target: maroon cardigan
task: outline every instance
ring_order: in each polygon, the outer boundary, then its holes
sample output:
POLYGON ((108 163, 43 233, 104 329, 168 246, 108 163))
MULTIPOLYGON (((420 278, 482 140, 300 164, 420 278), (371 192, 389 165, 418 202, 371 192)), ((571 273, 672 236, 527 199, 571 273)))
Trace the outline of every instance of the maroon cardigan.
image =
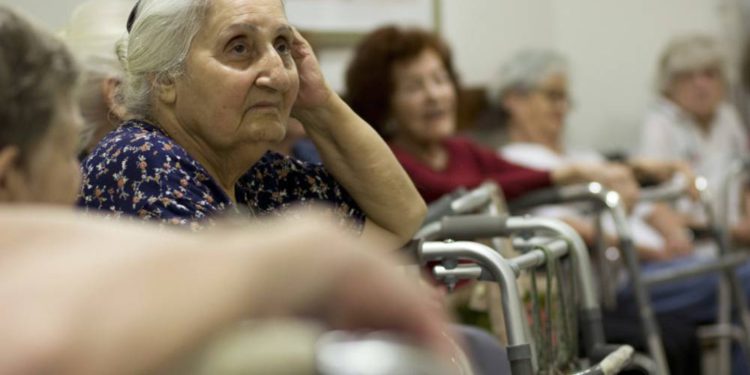
POLYGON ((501 187, 506 199, 511 200, 533 190, 552 186, 551 174, 547 171, 541 171, 520 166, 505 160, 490 150, 481 147, 467 139, 455 137, 445 141, 444 145, 448 153, 448 164, 444 170, 435 170, 404 150, 391 144, 390 146, 395 155, 412 179, 423 198, 429 203, 461 187, 468 188, 474 188, 486 181, 493 181, 501 187))

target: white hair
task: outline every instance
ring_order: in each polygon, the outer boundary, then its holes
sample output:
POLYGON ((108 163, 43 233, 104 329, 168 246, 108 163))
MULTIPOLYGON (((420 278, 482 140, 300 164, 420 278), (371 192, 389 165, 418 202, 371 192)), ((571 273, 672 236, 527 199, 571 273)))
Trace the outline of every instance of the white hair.
POLYGON ((704 69, 711 68, 719 69, 720 75, 725 82, 728 80, 727 73, 725 52, 719 42, 711 36, 703 34, 690 34, 681 36, 671 40, 663 52, 660 59, 656 80, 656 87, 662 94, 666 94, 672 84, 675 77, 680 73, 693 72, 704 69))
POLYGON ((101 85, 104 80, 112 78, 122 81, 124 77, 124 71, 117 57, 115 45, 126 33, 126 21, 134 3, 134 0, 90 0, 77 7, 67 25, 61 30, 60 35, 78 61, 82 68, 82 80, 79 90, 79 102, 86 125, 82 134, 82 144, 87 144, 98 128, 109 126, 107 120, 109 113, 109 109, 102 95, 101 85))
POLYGON ((137 118, 146 118, 150 116, 151 93, 154 86, 166 79, 173 79, 184 72, 184 64, 194 38, 204 21, 210 4, 210 0, 140 0, 135 19, 129 34, 118 43, 117 52, 126 74, 126 78, 122 90, 124 104, 129 114, 137 118))
POLYGON ((525 50, 518 53, 501 66, 497 74, 489 82, 487 88, 487 95, 488 101, 491 105, 496 107, 500 105, 502 97, 509 92, 514 91, 526 92, 535 89, 542 82, 555 74, 568 74, 568 64, 564 57, 559 53, 549 50, 538 50, 525 50))

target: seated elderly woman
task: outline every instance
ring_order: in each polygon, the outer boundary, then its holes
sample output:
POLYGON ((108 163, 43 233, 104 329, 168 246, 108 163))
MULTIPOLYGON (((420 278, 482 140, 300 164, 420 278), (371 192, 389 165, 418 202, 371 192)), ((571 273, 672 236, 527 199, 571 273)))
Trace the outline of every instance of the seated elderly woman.
POLYGON ((117 215, 131 215, 170 223, 200 225, 203 220, 224 211, 244 209, 251 215, 261 215, 297 202, 328 202, 334 206, 333 211, 367 233, 388 232, 403 242, 419 227, 426 208, 413 185, 382 139, 327 86, 309 44, 287 23, 282 0, 190 1, 143 0, 135 7, 129 22, 129 35, 118 50, 125 70, 124 104, 131 119, 109 133, 83 162, 83 187, 79 205, 117 215), (301 123, 320 151, 325 167, 307 164, 268 151, 270 145, 283 139, 291 113, 301 123))
MULTIPOLYGON (((393 331, 410 337, 439 355, 454 355, 455 350, 446 340, 447 320, 443 311, 418 287, 397 270, 389 254, 376 254, 371 244, 353 239, 318 217, 306 217, 295 222, 205 232, 189 236, 178 232, 78 216, 69 211, 27 206, 31 203, 71 205, 78 191, 79 175, 76 157, 81 121, 74 97, 78 71, 63 44, 0 5, 0 95, 4 100, 0 110, 0 273, 0 303, 3 307, 0 322, 0 374, 115 374, 154 373, 173 366, 174 361, 241 320, 280 317, 313 319, 330 328, 393 331)), ((255 353, 288 353, 288 348, 265 342, 244 347, 260 367, 268 362, 255 353)), ((294 372, 294 359, 284 356, 283 369, 294 372)))
MULTIPOLYGON (((646 115, 641 131, 640 154, 670 160, 681 160, 690 164, 697 173, 707 178, 709 186, 716 200, 714 206, 720 208, 724 206, 716 204, 722 199, 728 198, 733 209, 729 212, 716 212, 719 216, 729 218, 733 239, 740 244, 750 244, 750 206, 747 202, 748 192, 740 193, 738 186, 730 197, 723 197, 723 180, 732 162, 748 155, 748 136, 736 110, 727 100, 728 78, 725 53, 721 49, 718 41, 706 35, 683 35, 671 41, 661 55, 657 75, 657 86, 660 98, 646 115)), ((690 225, 700 224, 702 218, 688 206, 690 225)))
POLYGON ((455 137, 458 82, 448 48, 444 42, 431 33, 416 29, 403 29, 395 27, 384 27, 369 34, 359 45, 347 73, 346 81, 347 99, 351 106, 385 138, 425 199, 430 202, 461 187, 475 187, 489 179, 500 185, 507 199, 512 199, 532 190, 562 184, 590 181, 599 181, 621 191, 625 197, 633 197, 637 189, 629 172, 618 166, 566 166, 549 172, 529 169, 510 162, 468 140, 455 137))
POLYGON ((81 66, 82 74, 78 97, 79 103, 84 120, 84 127, 82 156, 86 157, 106 134, 116 128, 126 115, 117 94, 117 90, 124 78, 124 72, 115 52, 115 44, 126 32, 126 22, 134 1, 126 0, 92 0, 81 4, 73 11, 73 15, 61 32, 61 36, 81 66))
MULTIPOLYGON (((494 132, 506 134, 507 144, 495 146, 501 156, 515 163, 540 170, 550 170, 578 162, 601 164, 606 163, 606 157, 593 150, 568 149, 564 143, 565 121, 570 109, 568 93, 568 67, 564 57, 554 51, 544 50, 527 50, 517 54, 503 64, 497 75, 488 85, 488 102, 496 109, 502 123, 494 125, 494 132)), ((635 214, 631 216, 630 224, 638 235, 634 238, 642 260, 647 261, 667 260, 687 255, 692 252, 692 245, 686 228, 677 215, 666 204, 653 205, 638 205, 635 214)), ((574 227, 588 243, 594 243, 596 235, 593 221, 579 213, 575 208, 563 209, 558 207, 552 210, 537 211, 540 215, 561 217, 574 227)), ((628 160, 633 166, 635 175, 643 175, 643 170, 639 166, 649 162, 654 165, 659 162, 646 160, 628 160)), ((683 167, 665 162, 663 168, 677 170, 683 167)))

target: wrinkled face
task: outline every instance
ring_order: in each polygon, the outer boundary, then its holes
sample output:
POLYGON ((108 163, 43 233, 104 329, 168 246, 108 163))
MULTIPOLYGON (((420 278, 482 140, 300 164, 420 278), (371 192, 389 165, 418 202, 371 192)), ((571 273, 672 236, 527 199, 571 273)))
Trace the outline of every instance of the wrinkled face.
POLYGON ((725 85, 720 70, 716 67, 708 67, 708 68, 695 71, 678 73, 673 78, 670 86, 667 91, 667 95, 680 107, 685 111, 701 119, 711 118, 721 103, 724 98, 725 92, 725 85))
POLYGON ((413 142, 422 144, 439 142, 454 134, 455 128, 456 104, 457 100, 455 87, 446 68, 437 52, 428 48, 414 59, 395 65, 392 73, 395 85, 391 103, 391 114, 397 125, 396 133, 394 138, 403 137, 413 142))
POLYGON ((551 137, 556 139, 561 136, 565 120, 570 108, 570 101, 567 84, 567 78, 564 74, 557 73, 551 75, 539 83, 538 87, 525 94, 516 94, 511 104, 505 104, 511 114, 513 126, 520 126, 529 131, 551 137))
POLYGON ((296 67, 291 55, 293 31, 287 22, 281 0, 215 0, 212 4, 206 20, 193 41, 186 63, 186 73, 178 78, 175 84, 176 91, 175 110, 179 124, 211 147, 218 150, 227 149, 250 143, 279 142, 284 136, 291 109, 297 95, 299 84, 296 67))
POLYGON ((6 173, 3 200, 21 203, 40 203, 66 205, 72 205, 75 201, 80 189, 81 177, 80 166, 77 158, 80 144, 80 134, 83 122, 77 105, 73 100, 71 96, 58 99, 56 115, 46 133, 32 149, 24 162, 18 164, 6 173))

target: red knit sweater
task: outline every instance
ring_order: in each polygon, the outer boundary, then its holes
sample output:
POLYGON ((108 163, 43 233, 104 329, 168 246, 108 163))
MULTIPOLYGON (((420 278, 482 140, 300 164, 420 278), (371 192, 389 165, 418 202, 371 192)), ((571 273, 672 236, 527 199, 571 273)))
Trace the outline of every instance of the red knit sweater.
POLYGON ((444 170, 435 170, 404 150, 390 144, 391 148, 395 155, 412 179, 423 198, 429 203, 460 187, 473 188, 486 181, 493 181, 501 187, 506 199, 511 200, 533 190, 552 186, 551 174, 547 171, 541 171, 520 166, 505 160, 490 150, 482 148, 468 139, 458 138, 452 138, 445 141, 444 145, 448 153, 448 164, 444 170))

